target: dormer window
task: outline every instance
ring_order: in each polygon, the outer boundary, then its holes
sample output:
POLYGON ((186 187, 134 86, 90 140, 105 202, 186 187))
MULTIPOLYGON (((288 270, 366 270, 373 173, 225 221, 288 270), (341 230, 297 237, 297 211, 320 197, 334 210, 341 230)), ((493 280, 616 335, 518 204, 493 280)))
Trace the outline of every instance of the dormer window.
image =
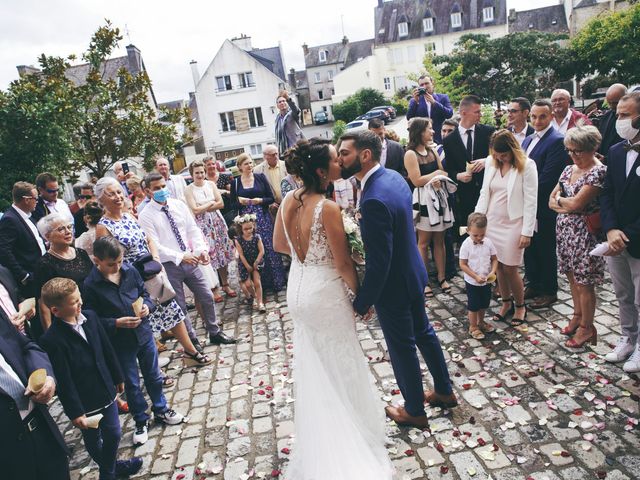
POLYGON ((434 30, 434 24, 433 19, 432 17, 428 17, 423 19, 423 29, 424 33, 432 33, 434 30))
POLYGON ((326 62, 327 60, 327 51, 325 50, 320 50, 319 53, 319 61, 322 62, 326 62))
POLYGON ((483 8, 483 22, 486 23, 493 22, 494 20, 494 7, 492 6, 488 6, 483 8))
POLYGON ((404 37, 408 36, 408 23, 406 22, 402 22, 398 24, 398 33, 399 37, 404 37))
POLYGON ((455 12, 451 13, 451 27, 454 28, 458 28, 462 27, 462 13, 460 12, 455 12))

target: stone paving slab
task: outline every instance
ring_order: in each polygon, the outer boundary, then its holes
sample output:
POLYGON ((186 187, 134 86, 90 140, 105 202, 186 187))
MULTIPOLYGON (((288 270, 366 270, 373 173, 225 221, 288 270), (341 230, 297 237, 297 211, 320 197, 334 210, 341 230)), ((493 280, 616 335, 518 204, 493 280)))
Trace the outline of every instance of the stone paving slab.
MULTIPOLYGON (((498 332, 479 342, 468 337, 466 324, 464 284, 460 277, 455 278, 451 295, 437 294, 426 307, 443 346, 460 406, 449 411, 427 408, 432 428, 424 431, 387 424, 388 448, 399 479, 504 480, 578 480, 596 478, 619 480, 640 478, 640 437, 638 428, 640 381, 637 376, 624 374, 620 365, 607 365, 602 358, 619 334, 615 296, 609 283, 598 290, 599 303, 596 313, 596 326, 602 336, 597 346, 574 351, 563 347, 565 337, 558 332, 571 314, 571 299, 566 281, 561 279, 560 302, 549 309, 529 313, 529 326, 518 330, 497 323, 498 332)), ((293 384, 295 377, 291 354, 292 324, 283 292, 268 297, 268 314, 255 314, 239 299, 227 299, 219 308, 219 317, 224 320, 224 330, 241 340, 236 346, 206 346, 206 352, 216 360, 212 365, 198 369, 182 369, 176 344, 168 342, 173 358, 166 372, 177 380, 175 386, 165 390, 170 406, 190 416, 188 423, 176 426, 151 426, 149 443, 135 449, 131 444, 133 425, 130 416, 121 416, 123 436, 118 457, 143 456, 145 466, 135 479, 208 479, 241 480, 279 477, 293 448, 293 384)), ((381 398, 390 403, 401 403, 380 327, 374 318, 369 324, 357 324, 357 333, 381 398)), ((97 470, 84 450, 80 437, 55 401, 50 408, 72 449, 72 479, 97 479, 97 470)), ((431 380, 423 364, 425 387, 431 388, 431 380)), ((201 339, 205 336, 201 323, 194 317, 201 339)))

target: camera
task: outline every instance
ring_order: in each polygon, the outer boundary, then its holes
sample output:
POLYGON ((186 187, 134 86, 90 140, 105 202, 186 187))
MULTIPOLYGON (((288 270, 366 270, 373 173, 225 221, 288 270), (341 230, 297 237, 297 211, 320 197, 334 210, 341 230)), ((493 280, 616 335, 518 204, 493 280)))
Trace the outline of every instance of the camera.
POLYGON ((124 162, 122 164, 122 170, 125 175, 129 173, 130 170, 129 167, 128 163, 124 162))
POLYGON ((427 93, 425 88, 421 87, 418 90, 419 95, 425 95, 427 93))

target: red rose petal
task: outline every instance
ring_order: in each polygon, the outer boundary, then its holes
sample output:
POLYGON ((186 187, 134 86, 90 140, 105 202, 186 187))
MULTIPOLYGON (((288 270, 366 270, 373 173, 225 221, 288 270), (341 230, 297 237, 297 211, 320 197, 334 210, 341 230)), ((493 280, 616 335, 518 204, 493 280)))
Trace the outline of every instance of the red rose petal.
POLYGON ((469 422, 470 424, 474 425, 476 422, 475 417, 471 416, 473 417, 470 417, 469 422))
POLYGON ((413 456, 414 454, 414 450, 410 449, 409 449, 404 452, 407 456, 413 456))
POLYGON ((447 474, 449 470, 449 467, 444 465, 443 464, 440 468, 440 473, 443 474, 447 474))
POLYGON ((444 452, 444 448, 442 444, 441 443, 437 443, 439 444, 436 444, 436 450, 440 452, 444 452))
POLYGON ((469 390, 472 386, 471 384, 467 383, 463 384, 462 386, 465 390, 469 390))
POLYGON ((496 388, 500 388, 502 387, 502 383, 501 382, 497 382, 494 386, 496 388))
POLYGON ((180 474, 176 476, 176 480, 180 480, 184 479, 186 475, 184 474, 180 474))
POLYGON ((290 449, 285 447, 281 449, 281 451, 282 453, 287 455, 290 454, 290 449))
POLYGON ((569 452, 565 451, 561 451, 560 456, 561 454, 561 456, 566 458, 571 456, 569 452))
POLYGON ((573 411, 573 415, 580 416, 584 413, 583 412, 582 409, 578 408, 573 411))
POLYGON ((271 476, 272 478, 276 478, 280 476, 281 472, 280 470, 274 469, 273 471, 272 469, 271 476))
POLYGON ((259 392, 256 392, 260 395, 265 395, 265 390, 261 390, 263 389, 257 391, 259 392))
POLYGON ((480 446, 484 446, 486 445, 486 441, 481 437, 480 436, 477 440, 477 441, 480 446))

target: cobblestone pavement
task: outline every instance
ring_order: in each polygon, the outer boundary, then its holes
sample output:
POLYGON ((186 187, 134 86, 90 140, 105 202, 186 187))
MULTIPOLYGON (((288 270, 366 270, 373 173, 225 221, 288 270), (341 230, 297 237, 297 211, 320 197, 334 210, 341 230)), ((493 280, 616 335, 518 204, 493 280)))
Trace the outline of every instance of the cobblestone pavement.
MULTIPOLYGON (((638 421, 640 382, 636 376, 626 376, 619 365, 606 364, 602 359, 619 333, 616 299, 608 285, 598 291, 599 303, 595 317, 600 341, 594 349, 571 351, 562 346, 565 339, 559 331, 572 311, 568 285, 561 280, 560 302, 538 314, 529 311, 529 329, 518 331, 499 324, 499 331, 481 342, 468 338, 461 278, 455 278, 452 295, 437 294, 426 307, 440 338, 461 406, 450 411, 429 410, 430 432, 387 424, 389 450, 400 479, 521 479, 578 480, 596 478, 615 480, 640 478, 640 439, 638 421)), ((121 416, 124 431, 119 456, 141 455, 145 463, 137 479, 223 479, 274 478, 284 469, 293 443, 293 383, 296 371, 291 369, 291 336, 293 327, 282 294, 269 297, 267 314, 252 315, 250 308, 237 299, 228 299, 220 311, 225 330, 241 340, 237 346, 207 347, 206 351, 216 359, 212 367, 184 370, 176 357, 166 371, 176 379, 176 385, 165 392, 172 407, 190 416, 188 423, 176 426, 152 426, 148 443, 133 449, 131 442, 133 424, 130 416, 121 416)), ((356 327, 383 401, 400 402, 390 363, 386 360, 384 339, 376 321, 356 327)), ((72 427, 57 402, 50 408, 68 442, 75 447, 72 459, 73 479, 94 479, 98 476, 81 443, 79 431, 72 427)))

